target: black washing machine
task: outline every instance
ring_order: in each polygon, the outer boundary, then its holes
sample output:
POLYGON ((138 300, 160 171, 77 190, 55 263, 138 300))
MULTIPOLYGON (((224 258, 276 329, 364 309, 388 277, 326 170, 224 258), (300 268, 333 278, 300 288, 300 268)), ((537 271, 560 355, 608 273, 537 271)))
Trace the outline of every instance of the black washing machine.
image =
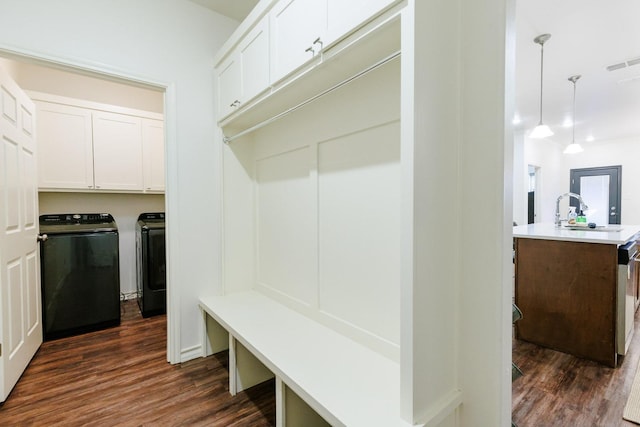
POLYGON ((40 249, 44 339, 48 340, 104 328, 120 324, 119 236, 116 222, 110 214, 52 214, 39 216, 41 248, 40 249))
POLYGON ((165 213, 141 213, 136 224, 137 282, 138 301, 143 318, 166 313, 166 262, 165 239, 165 213))

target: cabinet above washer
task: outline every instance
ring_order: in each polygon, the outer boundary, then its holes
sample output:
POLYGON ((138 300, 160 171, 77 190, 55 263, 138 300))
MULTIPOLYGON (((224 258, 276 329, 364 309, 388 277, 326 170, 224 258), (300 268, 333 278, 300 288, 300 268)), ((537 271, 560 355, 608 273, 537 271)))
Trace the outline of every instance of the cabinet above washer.
POLYGON ((161 114, 129 109, 40 93, 31 93, 37 108, 36 122, 38 143, 38 186, 40 191, 60 191, 143 192, 164 193, 164 149, 163 118, 161 114))

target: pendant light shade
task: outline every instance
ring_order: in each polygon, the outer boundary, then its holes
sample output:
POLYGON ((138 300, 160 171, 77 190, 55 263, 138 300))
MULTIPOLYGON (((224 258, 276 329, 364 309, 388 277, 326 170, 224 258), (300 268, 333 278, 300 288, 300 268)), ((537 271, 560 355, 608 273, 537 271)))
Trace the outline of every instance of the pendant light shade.
POLYGON ((572 123, 573 121, 572 128, 572 142, 567 146, 563 152, 566 154, 573 154, 578 153, 583 151, 583 148, 579 144, 575 142, 575 125, 576 119, 575 121, 576 99, 576 84, 577 80, 581 78, 581 75, 575 75, 568 78, 573 84, 573 112, 572 123))
POLYGON ((541 46, 541 55, 540 78, 540 118, 539 123, 534 129, 529 136, 531 138, 545 138, 553 135, 553 133, 548 126, 543 124, 542 115, 543 91, 543 73, 544 43, 550 39, 551 35, 549 34, 544 34, 537 36, 533 41, 541 46))

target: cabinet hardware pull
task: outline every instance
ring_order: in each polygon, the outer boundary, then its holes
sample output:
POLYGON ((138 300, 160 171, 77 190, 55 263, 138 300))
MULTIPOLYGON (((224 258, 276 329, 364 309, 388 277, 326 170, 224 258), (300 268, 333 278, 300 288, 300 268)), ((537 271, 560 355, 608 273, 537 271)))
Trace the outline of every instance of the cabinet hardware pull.
POLYGON ((37 237, 37 241, 40 242, 44 242, 48 240, 48 235, 46 234, 39 234, 37 237))
POLYGON ((323 48, 323 43, 320 37, 319 37, 313 42, 314 46, 316 44, 320 44, 320 48, 319 50, 320 52, 323 48))
POLYGON ((304 51, 307 52, 311 52, 313 57, 314 55, 315 57, 315 49, 314 51, 313 47, 309 46, 311 47, 309 47, 304 51))

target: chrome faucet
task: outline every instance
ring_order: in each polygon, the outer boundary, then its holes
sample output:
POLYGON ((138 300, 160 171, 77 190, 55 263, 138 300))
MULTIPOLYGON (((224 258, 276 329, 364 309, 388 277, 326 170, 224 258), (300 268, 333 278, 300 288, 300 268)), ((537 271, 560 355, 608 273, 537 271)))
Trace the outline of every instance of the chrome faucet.
POLYGON ((573 193, 569 192, 563 194, 558 197, 556 201, 555 220, 555 224, 558 228, 561 224, 559 208, 560 202, 564 197, 573 197, 579 200, 580 206, 580 211, 588 210, 588 206, 584 202, 580 194, 573 193))

